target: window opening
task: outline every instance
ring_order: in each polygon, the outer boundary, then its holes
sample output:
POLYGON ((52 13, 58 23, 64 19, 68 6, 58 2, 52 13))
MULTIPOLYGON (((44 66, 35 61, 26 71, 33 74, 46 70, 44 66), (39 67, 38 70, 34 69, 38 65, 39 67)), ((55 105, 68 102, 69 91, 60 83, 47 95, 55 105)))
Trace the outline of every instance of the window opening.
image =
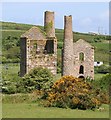
POLYGON ((82 53, 79 53, 79 59, 80 61, 84 61, 84 53, 80 52, 82 53))
POLYGON ((51 54, 55 53, 54 52, 54 41, 52 40, 47 40, 46 43, 44 53, 51 54))
POLYGON ((84 68, 81 64, 79 71, 79 74, 84 74, 84 68))

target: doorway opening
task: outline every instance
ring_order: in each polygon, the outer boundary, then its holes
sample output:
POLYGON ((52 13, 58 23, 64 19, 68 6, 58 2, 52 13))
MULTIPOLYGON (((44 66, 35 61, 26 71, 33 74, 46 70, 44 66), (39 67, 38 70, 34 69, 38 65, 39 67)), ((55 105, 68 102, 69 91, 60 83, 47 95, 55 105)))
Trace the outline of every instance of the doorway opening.
POLYGON ((84 74, 84 67, 85 66, 81 65, 79 70, 79 74, 84 74))

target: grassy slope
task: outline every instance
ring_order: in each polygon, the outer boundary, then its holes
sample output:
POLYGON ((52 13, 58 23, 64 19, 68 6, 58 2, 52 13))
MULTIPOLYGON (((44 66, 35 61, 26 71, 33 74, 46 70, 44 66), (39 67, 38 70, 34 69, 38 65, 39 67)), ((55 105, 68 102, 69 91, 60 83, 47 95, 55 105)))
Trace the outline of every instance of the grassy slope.
POLYGON ((103 105, 104 109, 103 111, 97 111, 99 110, 94 111, 88 110, 73 110, 69 109, 53 108, 47 108, 41 107, 36 104, 24 104, 20 103, 22 104, 3 104, 3 119, 4 117, 7 118, 108 118, 109 116, 109 109, 108 105, 103 105))
MULTIPOLYGON (((2 25, 2 43, 4 43, 5 39, 9 36, 13 37, 17 36, 16 37, 20 38, 21 34, 22 34, 33 26, 33 25, 22 24, 14 23, 3 22, 2 25)), ((102 61, 108 64, 109 60, 109 52, 108 54, 109 50, 109 44, 107 43, 101 42, 99 43, 92 43, 93 46, 95 46, 95 61, 102 61), (104 58, 103 56, 104 53, 104 58)), ((81 38, 81 39, 85 39, 86 41, 91 42, 93 39, 94 41, 95 36, 96 38, 97 36, 87 34, 79 33, 74 33, 74 41, 76 41, 81 38)), ((58 41, 59 42, 63 42, 63 30, 61 29, 56 29, 56 34, 58 41)), ((61 54, 61 50, 59 48, 58 50, 58 56, 62 55, 61 54)), ((37 26, 40 27, 43 31, 43 27, 41 26, 37 26)), ((4 50, 3 53, 4 54, 5 54, 4 50)))

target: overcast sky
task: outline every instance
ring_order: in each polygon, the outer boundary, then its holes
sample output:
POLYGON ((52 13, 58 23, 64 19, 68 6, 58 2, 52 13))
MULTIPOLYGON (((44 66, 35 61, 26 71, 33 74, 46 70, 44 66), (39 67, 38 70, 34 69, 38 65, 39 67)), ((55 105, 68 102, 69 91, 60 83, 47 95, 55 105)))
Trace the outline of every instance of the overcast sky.
POLYGON ((59 2, 61 3, 53 2, 54 3, 48 2, 49 3, 41 2, 43 3, 37 2, 14 2, 5 2, 3 3, 2 4, 2 21, 14 22, 21 23, 32 24, 39 25, 43 25, 44 21, 44 11, 54 11, 55 13, 55 27, 58 28, 63 28, 64 26, 64 15, 72 15, 73 19, 73 31, 82 32, 98 32, 98 29, 100 33, 109 33, 109 23, 108 25, 109 19, 109 3, 107 2, 67 2, 59 2))

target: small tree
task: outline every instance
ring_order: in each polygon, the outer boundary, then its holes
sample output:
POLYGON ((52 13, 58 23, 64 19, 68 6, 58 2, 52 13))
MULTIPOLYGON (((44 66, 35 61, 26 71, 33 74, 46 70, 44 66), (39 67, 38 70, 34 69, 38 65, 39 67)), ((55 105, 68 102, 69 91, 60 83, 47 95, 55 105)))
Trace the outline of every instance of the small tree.
POLYGON ((39 67, 37 68, 35 68, 30 71, 28 75, 27 73, 23 78, 21 82, 20 80, 19 87, 20 89, 22 85, 22 88, 24 88, 26 92, 32 92, 32 91, 37 89, 38 90, 42 90, 49 89, 52 84, 53 84, 52 79, 53 81, 53 75, 52 74, 48 69, 39 67))

